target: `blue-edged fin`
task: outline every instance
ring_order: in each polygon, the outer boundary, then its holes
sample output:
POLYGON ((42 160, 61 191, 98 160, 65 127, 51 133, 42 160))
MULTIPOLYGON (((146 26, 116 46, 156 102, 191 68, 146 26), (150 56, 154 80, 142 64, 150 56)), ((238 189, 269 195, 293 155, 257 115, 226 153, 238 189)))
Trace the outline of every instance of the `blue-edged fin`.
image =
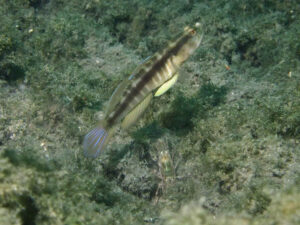
POLYGON ((154 96, 157 97, 163 94, 173 86, 176 82, 178 78, 178 73, 176 73, 173 77, 160 86, 157 90, 154 96))
POLYGON ((121 126, 123 129, 127 129, 128 128, 135 123, 145 110, 150 103, 153 95, 151 92, 150 94, 145 97, 131 112, 127 114, 127 115, 122 122, 121 126))
POLYGON ((105 147, 105 146, 112 135, 114 131, 114 128, 108 129, 103 126, 99 125, 93 129, 87 134, 86 135, 83 142, 84 154, 87 157, 91 158, 95 158, 102 152, 105 147))

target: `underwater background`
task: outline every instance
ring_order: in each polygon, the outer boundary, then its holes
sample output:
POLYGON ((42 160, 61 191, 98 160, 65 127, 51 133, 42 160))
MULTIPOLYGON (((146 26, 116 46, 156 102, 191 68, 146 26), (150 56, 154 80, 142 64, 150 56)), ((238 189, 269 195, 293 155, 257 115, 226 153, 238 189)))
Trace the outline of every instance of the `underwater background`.
POLYGON ((209 224, 300 224, 300 3, 296 0, 221 0, 215 1, 177 0, 117 0, 113 1, 91 0, 0 0, 0 225, 19 224, 24 225, 47 224, 122 224, 126 225, 143 224, 188 225, 209 224), (203 41, 191 58, 180 68, 181 77, 175 86, 162 96, 154 100, 140 121, 127 132, 121 131, 113 137, 107 150, 96 159, 88 159, 83 156, 82 142, 84 136, 101 116, 112 93, 120 81, 130 74, 141 61, 161 49, 188 25, 192 25, 199 21, 203 26, 203 41))

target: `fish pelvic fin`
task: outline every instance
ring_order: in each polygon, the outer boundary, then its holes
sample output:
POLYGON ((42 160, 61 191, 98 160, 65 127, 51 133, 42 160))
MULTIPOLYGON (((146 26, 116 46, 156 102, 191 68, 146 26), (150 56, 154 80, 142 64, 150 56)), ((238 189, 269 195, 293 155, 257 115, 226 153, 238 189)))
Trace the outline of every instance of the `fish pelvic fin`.
POLYGON ((115 129, 110 127, 106 127, 104 122, 102 122, 93 129, 88 133, 85 135, 83 143, 84 155, 89 158, 94 158, 98 157, 101 152, 103 152, 103 151, 109 140, 115 131, 115 129))

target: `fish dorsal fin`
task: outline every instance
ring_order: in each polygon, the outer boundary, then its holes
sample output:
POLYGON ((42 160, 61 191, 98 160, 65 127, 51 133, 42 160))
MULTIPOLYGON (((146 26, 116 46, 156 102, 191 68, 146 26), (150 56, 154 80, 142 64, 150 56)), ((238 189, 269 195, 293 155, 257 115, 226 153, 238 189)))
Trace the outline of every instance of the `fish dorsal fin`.
POLYGON ((133 72, 132 75, 129 76, 128 80, 137 79, 143 74, 138 73, 142 70, 140 69, 142 69, 151 65, 155 59, 155 55, 151 56, 149 56, 140 62, 133 72))
POLYGON ((114 91, 111 97, 110 98, 108 105, 108 107, 106 111, 106 115, 109 115, 112 111, 120 99, 120 95, 121 97, 122 95, 126 89, 126 85, 127 86, 129 82, 126 78, 126 80, 122 81, 117 87, 114 91))
POLYGON ((139 66, 135 69, 131 75, 120 83, 114 91, 111 97, 110 98, 106 112, 106 115, 109 115, 114 109, 117 103, 119 102, 120 98, 124 93, 126 89, 126 87, 136 79, 138 78, 137 73, 138 73, 140 69, 144 67, 146 63, 150 63, 153 57, 154 56, 149 56, 141 62, 139 66))
POLYGON ((173 86, 176 82, 178 78, 178 73, 176 73, 173 77, 164 83, 159 87, 155 93, 155 95, 153 96, 157 97, 163 94, 173 86))
POLYGON ((150 94, 143 99, 132 111, 128 114, 127 115, 122 122, 121 126, 123 129, 127 129, 128 128, 135 123, 145 110, 150 103, 153 95, 151 92, 150 94))

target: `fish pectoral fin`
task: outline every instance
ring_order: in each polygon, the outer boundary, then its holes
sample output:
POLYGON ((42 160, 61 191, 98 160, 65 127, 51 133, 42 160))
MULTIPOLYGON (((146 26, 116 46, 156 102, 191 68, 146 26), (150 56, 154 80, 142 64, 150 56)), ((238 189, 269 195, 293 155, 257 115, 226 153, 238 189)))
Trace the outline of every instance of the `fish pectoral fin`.
POLYGON ((158 89, 154 95, 156 97, 157 97, 163 94, 173 86, 176 82, 178 78, 178 73, 176 73, 173 77, 161 85, 158 89))
POLYGON ((133 110, 129 112, 122 122, 121 124, 121 128, 123 129, 127 129, 132 125, 135 123, 145 110, 147 108, 151 101, 153 95, 151 93, 143 99, 133 110))

